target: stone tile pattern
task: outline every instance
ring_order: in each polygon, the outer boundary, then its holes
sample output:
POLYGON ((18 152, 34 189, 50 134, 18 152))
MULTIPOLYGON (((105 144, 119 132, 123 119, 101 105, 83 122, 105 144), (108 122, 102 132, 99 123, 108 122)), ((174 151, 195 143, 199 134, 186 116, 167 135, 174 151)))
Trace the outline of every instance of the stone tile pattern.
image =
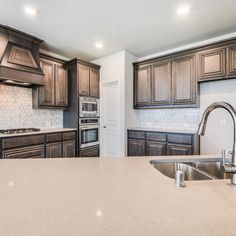
POLYGON ((157 128, 166 129, 164 128, 171 129, 190 130, 195 131, 197 130, 200 119, 200 109, 196 108, 184 108, 178 109, 180 108, 176 109, 168 109, 146 110, 137 110, 137 113, 136 113, 138 121, 140 127, 145 127, 150 128, 154 127, 157 128))
POLYGON ((63 111, 58 110, 38 109, 32 109, 32 89, 28 88, 15 87, 11 86, 0 85, 0 129, 19 128, 34 127, 38 127, 45 128, 43 127, 55 128, 59 128, 63 127, 63 111))

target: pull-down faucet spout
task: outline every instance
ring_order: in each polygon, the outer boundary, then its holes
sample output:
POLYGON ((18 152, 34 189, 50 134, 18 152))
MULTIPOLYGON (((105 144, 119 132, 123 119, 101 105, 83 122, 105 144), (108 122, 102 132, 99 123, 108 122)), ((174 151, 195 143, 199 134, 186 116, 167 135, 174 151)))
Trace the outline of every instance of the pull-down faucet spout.
POLYGON ((205 111, 202 117, 201 121, 199 125, 198 134, 200 135, 204 135, 205 133, 208 117, 211 112, 215 109, 218 108, 222 108, 229 112, 233 120, 233 133, 234 131, 233 139, 232 158, 232 162, 230 165, 226 165, 224 166, 225 172, 232 173, 231 183, 235 185, 236 185, 236 155, 235 151, 236 147, 236 112, 234 108, 229 104, 225 102, 217 102, 212 104, 205 110, 205 111))

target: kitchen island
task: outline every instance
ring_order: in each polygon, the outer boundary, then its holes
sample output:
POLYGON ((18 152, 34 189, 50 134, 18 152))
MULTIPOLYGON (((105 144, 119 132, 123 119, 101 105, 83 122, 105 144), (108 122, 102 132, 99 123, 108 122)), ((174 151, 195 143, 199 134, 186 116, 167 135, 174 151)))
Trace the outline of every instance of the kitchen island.
POLYGON ((135 157, 129 158, 125 157, 117 158, 71 158, 10 160, 4 159, 0 160, 0 194, 1 198, 0 207, 0 235, 9 236, 30 236, 53 235, 57 236, 94 235, 189 235, 236 235, 236 188, 229 184, 230 180, 188 181, 185 188, 179 188, 174 185, 174 180, 162 175, 148 161, 155 159, 173 160, 188 158, 195 160, 202 158, 213 158, 213 156, 188 156, 184 157, 168 156, 166 157, 135 157))

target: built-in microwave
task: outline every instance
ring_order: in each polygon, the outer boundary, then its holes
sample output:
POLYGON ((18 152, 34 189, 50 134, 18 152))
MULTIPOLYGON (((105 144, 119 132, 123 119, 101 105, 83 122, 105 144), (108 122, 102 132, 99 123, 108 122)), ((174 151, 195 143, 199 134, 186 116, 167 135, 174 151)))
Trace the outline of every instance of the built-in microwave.
POLYGON ((80 97, 79 100, 79 117, 99 117, 99 99, 95 98, 87 97, 80 97))

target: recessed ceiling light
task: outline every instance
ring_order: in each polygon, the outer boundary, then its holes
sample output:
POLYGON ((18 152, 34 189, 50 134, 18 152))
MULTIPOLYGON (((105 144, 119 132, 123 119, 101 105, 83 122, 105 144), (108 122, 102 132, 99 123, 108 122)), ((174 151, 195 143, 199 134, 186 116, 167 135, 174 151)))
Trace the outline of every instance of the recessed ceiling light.
POLYGON ((177 15, 180 15, 178 16, 183 15, 187 15, 185 14, 189 13, 190 9, 190 6, 188 5, 183 5, 179 7, 178 7, 177 11, 177 15))
POLYGON ((37 11, 34 7, 30 6, 24 6, 24 8, 23 8, 25 13, 31 16, 33 16, 37 15, 37 11))
POLYGON ((95 42, 95 47, 98 49, 102 49, 104 46, 102 42, 97 42, 96 44, 95 42))

